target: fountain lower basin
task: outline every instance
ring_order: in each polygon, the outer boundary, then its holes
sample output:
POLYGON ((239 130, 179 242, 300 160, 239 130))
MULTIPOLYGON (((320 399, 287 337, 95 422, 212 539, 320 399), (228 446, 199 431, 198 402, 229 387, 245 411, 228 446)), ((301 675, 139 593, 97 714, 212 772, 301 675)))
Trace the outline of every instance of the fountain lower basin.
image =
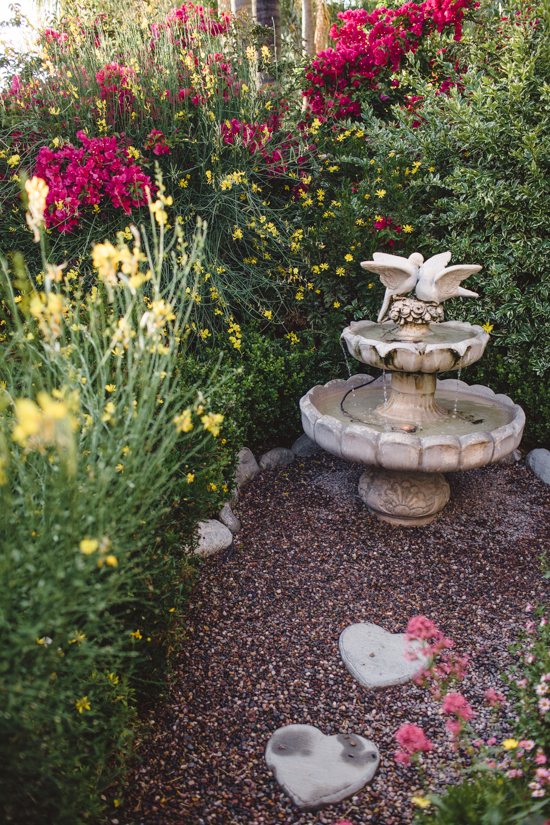
POLYGON ((435 395, 436 404, 447 413, 432 421, 402 421, 389 419, 378 412, 377 408, 384 405, 383 377, 376 379, 366 387, 361 387, 370 377, 366 375, 356 375, 347 380, 337 380, 312 388, 300 401, 303 427, 308 436, 328 452, 351 461, 389 470, 410 471, 431 473, 473 469, 499 460, 513 451, 520 443, 525 422, 523 410, 505 395, 496 395, 489 388, 453 379, 437 381, 435 395), (351 389, 344 402, 344 413, 341 407, 342 400, 351 389), (452 415, 456 403, 456 415, 452 415))
POLYGON ((497 461, 511 453, 520 443, 525 423, 524 411, 505 395, 497 395, 487 387, 467 384, 457 379, 436 380, 434 400, 441 415, 429 420, 394 419, 384 414, 389 395, 382 376, 374 380, 367 375, 356 375, 347 380, 334 380, 311 389, 300 401, 303 428, 307 435, 328 452, 353 462, 369 465, 359 481, 359 494, 371 512, 390 523, 403 526, 420 526, 430 523, 449 500, 450 489, 443 473, 478 468, 497 461))

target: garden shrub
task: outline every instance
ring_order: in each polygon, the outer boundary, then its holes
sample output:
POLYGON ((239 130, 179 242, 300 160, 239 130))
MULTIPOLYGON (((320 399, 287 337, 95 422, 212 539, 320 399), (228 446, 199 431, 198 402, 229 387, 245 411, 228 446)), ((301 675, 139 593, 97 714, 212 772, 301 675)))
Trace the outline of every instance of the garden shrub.
MULTIPOLYGON (((344 358, 338 343, 339 330, 329 335, 314 334, 311 330, 299 330, 278 338, 273 335, 273 330, 266 324, 263 328, 254 322, 238 328, 238 348, 228 337, 218 336, 214 346, 201 348, 195 351, 192 357, 188 354, 182 358, 179 367, 185 383, 198 383, 212 373, 214 366, 231 377, 216 394, 217 409, 223 410, 226 417, 224 423, 224 435, 232 449, 239 449, 244 444, 257 451, 270 447, 290 444, 302 433, 299 400, 314 384, 322 384, 334 378, 347 377, 344 358)), ((361 373, 363 365, 357 364, 356 371, 361 373)))
POLYGON ((532 799, 527 788, 518 787, 518 783, 511 782, 504 777, 478 772, 477 776, 466 778, 457 785, 451 785, 442 797, 434 799, 434 806, 430 810, 416 816, 415 825, 482 825, 544 825, 548 816, 539 809, 548 807, 546 803, 532 799))
MULTIPOLYGON (((136 695, 158 684, 162 664, 181 634, 182 610, 195 573, 186 551, 197 523, 227 500, 234 463, 220 432, 224 415, 215 411, 216 382, 204 374, 200 386, 177 379, 177 357, 183 345, 190 304, 184 289, 205 242, 201 228, 190 248, 178 228, 170 241, 164 233, 168 206, 160 179, 159 199, 150 206, 160 224, 155 248, 142 251, 139 233, 133 228, 133 245, 105 243, 94 248, 97 282, 85 293, 73 273, 45 260, 40 276, 30 276, 20 258, 1 268, 4 320, 0 430, 0 496, 3 516, 0 534, 0 639, 3 651, 0 666, 0 797, 3 821, 75 823, 96 820, 103 807, 101 792, 120 774, 135 731, 136 695)), ((40 222, 47 195, 36 179, 30 188, 29 222, 44 245, 40 222)))

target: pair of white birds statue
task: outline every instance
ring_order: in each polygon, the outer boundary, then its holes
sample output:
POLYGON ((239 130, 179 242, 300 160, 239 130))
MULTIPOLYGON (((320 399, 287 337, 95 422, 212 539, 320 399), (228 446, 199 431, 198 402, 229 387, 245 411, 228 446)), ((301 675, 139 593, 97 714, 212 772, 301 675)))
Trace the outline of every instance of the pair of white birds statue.
POLYGON ((452 255, 449 251, 432 256, 426 262, 420 253, 412 253, 408 258, 384 253, 373 253, 373 260, 360 263, 364 269, 378 274, 386 289, 383 304, 378 317, 378 323, 381 323, 386 315, 393 297, 406 295, 414 289, 418 300, 440 304, 453 297, 479 297, 477 293, 460 287, 461 281, 483 268, 478 265, 457 265, 446 267, 452 255))

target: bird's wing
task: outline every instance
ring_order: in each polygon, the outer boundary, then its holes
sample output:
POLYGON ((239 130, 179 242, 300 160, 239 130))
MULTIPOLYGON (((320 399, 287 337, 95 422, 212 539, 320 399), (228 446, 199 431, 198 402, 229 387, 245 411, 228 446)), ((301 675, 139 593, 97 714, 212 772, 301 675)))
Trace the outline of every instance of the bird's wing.
MULTIPOLYGON (((402 288, 405 283, 414 273, 414 267, 409 264, 406 260, 403 264, 393 265, 372 261, 366 261, 361 263, 361 267, 371 272, 378 274, 382 283, 390 290, 398 290, 402 288)), ((396 256, 387 256, 390 257, 398 257, 396 256)))
POLYGON ((462 280, 479 271, 482 267, 478 265, 456 265, 451 267, 444 269, 435 276, 435 284, 438 292, 440 303, 455 295, 458 288, 462 280))
POLYGON ((386 253, 381 252, 377 252, 373 254, 373 260, 378 263, 382 263, 391 266, 395 266, 399 267, 405 265, 411 266, 407 258, 397 255, 393 255, 386 253))
POLYGON ((432 279, 439 271, 447 265, 451 257, 451 252, 447 251, 431 257, 424 262, 423 267, 424 272, 428 279, 432 279))

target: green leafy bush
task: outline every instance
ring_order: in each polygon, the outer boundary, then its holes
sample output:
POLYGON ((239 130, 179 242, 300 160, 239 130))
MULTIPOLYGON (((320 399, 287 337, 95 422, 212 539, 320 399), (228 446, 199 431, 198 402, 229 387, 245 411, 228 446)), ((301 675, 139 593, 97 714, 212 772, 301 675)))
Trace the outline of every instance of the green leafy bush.
POLYGON ((543 825, 548 817, 540 810, 548 807, 548 802, 532 799, 528 790, 517 782, 513 782, 503 776, 494 776, 478 770, 476 775, 461 782, 455 786, 450 786, 442 797, 431 796, 433 807, 415 819, 417 825, 480 825, 543 825))

